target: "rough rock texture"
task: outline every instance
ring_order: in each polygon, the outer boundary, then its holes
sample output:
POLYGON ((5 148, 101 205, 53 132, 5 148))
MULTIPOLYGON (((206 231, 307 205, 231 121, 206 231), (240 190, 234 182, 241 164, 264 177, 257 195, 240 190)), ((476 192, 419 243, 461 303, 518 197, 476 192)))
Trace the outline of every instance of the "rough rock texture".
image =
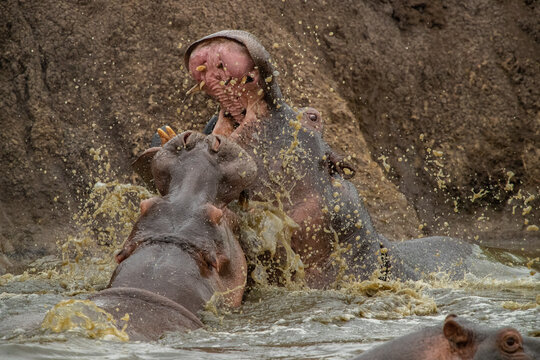
POLYGON ((539 253, 540 196, 540 4, 533 0, 500 1, 484 0, 461 1, 373 0, 345 2, 340 0, 263 2, 257 1, 88 1, 0 1, 0 168, 0 272, 20 270, 28 260, 57 250, 54 242, 77 230, 69 221, 88 195, 91 184, 105 176, 135 182, 128 164, 144 149, 157 126, 167 123, 178 129, 200 129, 218 107, 202 95, 184 96, 186 90, 193 85, 182 65, 182 54, 191 41, 224 28, 243 29, 254 33, 271 52, 280 71, 279 83, 293 105, 318 107, 328 124, 325 137, 338 150, 352 155, 359 170, 354 182, 366 201, 379 231, 393 239, 405 239, 421 235, 448 234, 482 243, 539 253), (94 159, 101 146, 101 157, 106 149, 111 167, 104 175, 94 159))

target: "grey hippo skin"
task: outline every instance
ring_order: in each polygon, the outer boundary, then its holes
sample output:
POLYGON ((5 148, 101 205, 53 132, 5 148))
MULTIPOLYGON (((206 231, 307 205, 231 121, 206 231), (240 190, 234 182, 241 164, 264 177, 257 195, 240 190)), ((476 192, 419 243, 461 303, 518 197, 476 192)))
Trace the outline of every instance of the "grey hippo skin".
POLYGON ((242 250, 234 234, 236 221, 233 214, 225 207, 229 202, 239 198, 241 192, 255 179, 256 166, 247 153, 237 145, 221 136, 205 135, 189 131, 176 136, 161 148, 153 148, 145 152, 137 162, 150 163, 155 184, 162 196, 144 200, 141 204, 141 215, 121 250, 116 257, 119 264, 113 274, 108 288, 90 297, 96 304, 111 313, 118 320, 128 313, 129 319, 126 331, 132 340, 155 340, 167 331, 182 331, 203 326, 196 315, 214 294, 222 292, 225 305, 233 307, 240 305, 246 281, 246 261, 242 250))
POLYGON ((253 157, 257 164, 258 180, 249 187, 249 198, 260 201, 267 201, 283 209, 299 226, 293 235, 291 246, 304 263, 306 280, 309 286, 319 289, 328 286, 341 274, 367 280, 375 270, 382 270, 382 278, 420 279, 425 274, 442 269, 449 272, 451 278, 462 277, 465 269, 464 260, 471 252, 471 245, 445 237, 426 238, 402 243, 392 243, 377 233, 356 189, 346 178, 354 176, 354 170, 322 140, 323 124, 319 113, 313 109, 294 110, 284 100, 276 80, 277 74, 268 53, 253 35, 243 31, 224 30, 196 41, 185 52, 185 64, 198 84, 192 89, 201 89, 221 103, 213 133, 226 136, 237 143, 253 157), (336 266, 332 253, 340 252, 346 266, 336 266))
POLYGON ((540 339, 524 337, 515 329, 511 328, 492 329, 481 327, 469 321, 459 318, 455 315, 449 315, 442 325, 426 328, 383 344, 360 355, 355 360, 476 360, 534 360, 540 358, 540 339))

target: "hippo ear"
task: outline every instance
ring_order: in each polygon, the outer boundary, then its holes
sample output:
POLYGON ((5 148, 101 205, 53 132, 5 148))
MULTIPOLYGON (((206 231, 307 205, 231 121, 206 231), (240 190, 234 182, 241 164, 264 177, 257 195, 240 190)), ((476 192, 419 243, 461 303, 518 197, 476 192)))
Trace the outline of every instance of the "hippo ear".
POLYGON ((469 333, 468 329, 459 324, 455 319, 458 318, 454 315, 449 315, 446 319, 443 328, 443 332, 445 337, 453 344, 458 348, 463 348, 468 344, 469 340, 469 333))
POLYGON ((213 224, 217 225, 220 223, 223 216, 223 211, 215 206, 209 203, 206 206, 206 210, 208 218, 213 224))
POLYGON ((146 199, 142 201, 141 200, 140 207, 141 215, 145 215, 148 210, 161 199, 157 197, 151 197, 153 198, 146 199))
POLYGON ((153 183, 153 177, 151 167, 152 160, 157 152, 162 148, 160 147, 152 147, 141 154, 131 165, 134 171, 142 178, 145 183, 151 190, 155 190, 155 186, 153 183))

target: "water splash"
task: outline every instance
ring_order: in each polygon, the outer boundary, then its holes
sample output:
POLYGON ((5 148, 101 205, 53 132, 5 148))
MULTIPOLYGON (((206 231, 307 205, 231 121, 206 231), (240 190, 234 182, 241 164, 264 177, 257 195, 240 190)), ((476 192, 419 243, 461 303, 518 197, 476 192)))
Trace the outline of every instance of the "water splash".
POLYGON ((230 208, 240 216, 240 241, 245 253, 247 262, 252 268, 250 275, 251 279, 259 286, 267 286, 271 282, 282 284, 289 288, 295 288, 303 286, 304 272, 304 267, 299 255, 294 252, 291 247, 291 236, 298 226, 284 211, 264 202, 250 201, 246 211, 236 203, 231 204, 230 208))
POLYGON ((94 339, 128 341, 129 337, 125 331, 127 323, 120 330, 116 326, 116 322, 112 315, 97 306, 90 300, 81 300, 71 299, 62 301, 48 311, 41 325, 43 329, 52 331, 56 333, 71 331, 81 333, 85 336, 94 339))

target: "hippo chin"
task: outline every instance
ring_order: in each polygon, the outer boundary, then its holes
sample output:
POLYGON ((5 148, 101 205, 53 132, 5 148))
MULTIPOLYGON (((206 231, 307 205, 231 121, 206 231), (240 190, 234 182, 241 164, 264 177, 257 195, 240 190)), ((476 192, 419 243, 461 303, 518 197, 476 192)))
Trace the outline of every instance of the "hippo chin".
POLYGON ((448 315, 443 325, 426 328, 383 344, 364 353, 355 359, 360 360, 444 360, 457 360, 461 359, 482 360, 531 360, 540 358, 540 340, 535 338, 523 337, 516 329, 510 328, 492 329, 484 328, 464 319, 459 318, 455 315, 448 315))
POLYGON ((258 168, 258 180, 248 188, 253 200, 266 201, 281 207, 299 226, 292 237, 292 248, 301 258, 305 266, 306 280, 311 287, 324 287, 336 280, 340 274, 363 279, 369 278, 375 271, 380 271, 383 278, 419 279, 425 274, 440 270, 451 270, 450 278, 461 277, 466 269, 465 260, 471 253, 471 245, 445 237, 426 238, 403 243, 391 242, 375 231, 369 215, 356 189, 347 179, 354 175, 354 169, 323 140, 323 124, 319 113, 314 108, 294 110, 284 102, 276 78, 278 74, 274 69, 269 54, 253 35, 239 30, 224 30, 195 41, 185 52, 185 63, 197 84, 193 89, 201 89, 221 103, 220 113, 207 125, 207 130, 213 129, 213 133, 228 136, 253 156, 258 168), (337 265, 332 254, 337 252, 345 261, 337 265))
POLYGON ((235 236, 235 216, 225 207, 229 202, 239 198, 241 191, 255 179, 256 166, 248 154, 237 145, 219 136, 201 134, 193 132, 185 132, 171 139, 165 146, 148 150, 139 158, 139 162, 150 162, 155 185, 163 196, 144 200, 141 204, 141 215, 121 250, 116 257, 119 264, 111 277, 109 288, 90 297, 97 305, 114 315, 117 320, 129 314, 127 332, 132 340, 151 340, 159 338, 165 331, 180 331, 198 328, 202 325, 196 315, 214 295, 221 294, 226 306, 238 306, 241 301, 246 280, 246 261, 242 250, 235 236))

